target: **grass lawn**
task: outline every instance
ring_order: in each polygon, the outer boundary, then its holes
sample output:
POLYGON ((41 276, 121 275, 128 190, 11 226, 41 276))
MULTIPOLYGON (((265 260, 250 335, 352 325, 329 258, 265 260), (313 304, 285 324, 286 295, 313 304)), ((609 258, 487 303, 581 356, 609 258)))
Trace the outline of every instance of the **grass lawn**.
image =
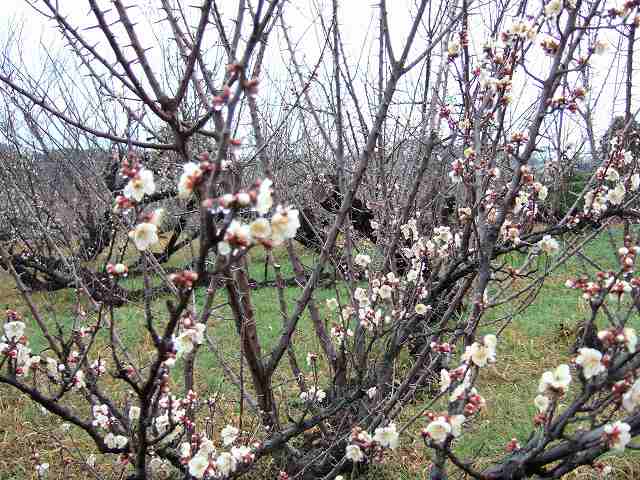
MULTIPOLYGON (((567 278, 594 271, 594 267, 576 257, 551 274, 528 309, 516 315, 512 323, 502 334, 498 346, 498 363, 482 372, 478 388, 487 401, 487 408, 471 421, 455 448, 462 457, 475 459, 478 465, 487 465, 503 453, 506 442, 513 438, 524 441, 529 433, 535 411, 533 402, 541 372, 569 360, 572 328, 589 312, 579 293, 563 286, 567 278)), ((36 445, 44 459, 52 465, 51 478, 75 477, 73 467, 66 475, 60 468, 61 451, 46 444, 39 431, 64 437, 67 448, 86 452, 87 440, 71 431, 64 433, 58 420, 44 414, 4 386, 0 386, 0 449, 0 480, 34 478, 31 447, 36 445)), ((369 470, 363 479, 422 479, 428 464, 428 453, 422 446, 419 430, 425 425, 418 423, 403 435, 401 447, 386 458, 385 463, 369 470)), ((238 405, 234 387, 226 380, 216 356, 207 351, 199 360, 200 367, 197 382, 201 395, 219 395, 228 421, 238 414, 238 405)), ((267 351, 277 339, 283 322, 274 287, 255 290, 253 298, 259 335, 267 351)), ((226 306, 221 306, 216 312, 210 333, 215 340, 225 361, 238 371, 240 355, 235 327, 226 306)), ((123 341, 131 346, 134 353, 144 359, 149 340, 144 334, 140 304, 132 304, 117 310, 117 323, 121 328, 123 341)), ((71 290, 49 294, 35 294, 36 300, 48 316, 68 325, 73 321, 75 306, 71 290)), ((586 252, 603 269, 614 268, 617 262, 610 243, 621 246, 620 230, 613 229, 602 234, 586 247, 586 252)), ((301 368, 307 372, 306 352, 319 350, 309 318, 305 313, 295 337, 295 346, 301 368)), ((625 455, 615 460, 615 478, 640 478, 640 464, 633 455, 625 455)), ((0 276, 0 306, 25 311, 7 276, 0 276)), ((283 396, 295 394, 287 364, 285 360, 274 381, 283 381, 279 391, 283 396)), ((254 252, 250 261, 250 276, 260 282, 263 278, 264 258, 260 252, 254 252)), ((335 290, 319 289, 314 296, 324 312, 324 299, 335 296, 335 290)), ((398 422, 411 417, 422 408, 422 401, 417 401, 405 410, 398 422)), ((277 252, 284 276, 290 277, 292 272, 283 252, 277 252)), ((595 478, 591 470, 585 469, 572 473, 571 478, 595 478)), ((299 292, 299 287, 289 287, 285 289, 285 297, 293 302, 299 292)), ((273 478, 266 463, 253 478, 273 478)), ((32 350, 37 351, 44 346, 40 338, 32 337, 30 343, 32 350)), ((507 312, 500 307, 486 318, 488 322, 507 312)), ((140 286, 140 279, 129 279, 126 285, 131 288, 140 286)), ((165 311, 161 298, 153 307, 159 314, 165 311)), ((303 261, 310 265, 314 258, 309 254, 303 254, 303 261)), ((636 328, 640 328, 639 318, 633 318, 636 328)), ((516 265, 519 259, 514 255, 510 260, 516 265)))

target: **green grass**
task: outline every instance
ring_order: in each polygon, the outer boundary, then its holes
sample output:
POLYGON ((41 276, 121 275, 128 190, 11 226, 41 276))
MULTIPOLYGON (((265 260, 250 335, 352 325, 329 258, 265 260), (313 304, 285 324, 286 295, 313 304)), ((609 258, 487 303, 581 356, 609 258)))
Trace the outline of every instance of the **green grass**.
MULTIPOLYGON (((463 458, 476 459, 482 466, 503 455, 505 443, 514 437, 524 442, 532 427, 531 420, 535 412, 533 401, 541 372, 569 360, 572 339, 565 333, 590 312, 579 292, 563 286, 567 278, 595 272, 595 267, 576 256, 554 272, 543 285, 532 303, 524 312, 517 314, 500 339, 497 365, 483 371, 477 388, 487 401, 487 408, 467 424, 464 435, 455 445, 456 452, 463 458)), ((419 431, 424 425, 419 422, 403 436, 401 448, 388 456, 383 464, 371 469, 362 479, 423 479, 430 454, 422 447, 419 431)), ((252 295, 258 333, 264 352, 270 351, 279 338, 282 327, 282 316, 274 288, 268 287, 255 290, 252 295)), ((23 412, 26 403, 1 388, 0 400, 13 416, 0 423, 0 443, 19 442, 28 425, 42 424, 43 417, 36 408, 30 407, 23 412), (18 418, 23 425, 17 426, 18 418)), ((235 325, 227 306, 221 306, 213 315, 209 332, 215 339, 225 360, 239 372, 240 347, 235 325)), ((138 304, 117 309, 116 320, 121 329, 123 341, 135 351, 142 350, 148 339, 143 325, 142 306, 138 304)), ((218 392, 232 399, 236 388, 223 378, 222 370, 215 356, 204 347, 197 381, 207 395, 218 392)), ((605 270, 617 268, 617 259, 611 242, 617 247, 623 245, 619 228, 602 234, 585 247, 584 253, 595 260, 599 268, 605 270)), ((68 326, 73 320, 74 293, 70 290, 53 294, 36 294, 39 305, 44 306, 48 316, 68 326)), ((305 360, 307 352, 320 350, 306 311, 298 325, 294 343, 300 366, 305 372, 310 372, 305 360)), ((251 251, 249 266, 250 277, 259 282, 264 278, 264 253, 259 250, 251 251)), ((0 462, 0 478, 29 478, 30 469, 0 462)), ((314 295, 321 312, 325 314, 324 299, 336 296, 333 289, 318 289, 314 295)), ((284 278, 294 275, 283 250, 275 252, 276 261, 281 264, 284 278)), ((495 331, 492 321, 508 312, 507 307, 501 307, 487 314, 488 331, 495 331)), ((406 409, 399 422, 410 417, 423 408, 425 399, 417 401, 406 409)), ((287 287, 283 292, 291 309, 300 291, 299 287, 287 287)), ((163 299, 158 299, 153 306, 160 324, 166 316, 163 299)), ((291 378, 287 362, 283 361, 275 379, 291 378)), ((514 268, 522 262, 523 256, 515 254, 506 259, 514 268)), ((126 280, 126 288, 142 288, 141 279, 126 280)), ((548 266, 549 258, 539 257, 537 266, 540 272, 548 266)), ((30 341, 34 351, 43 348, 42 340, 35 337, 30 341)), ((313 255, 305 253, 301 259, 307 265, 313 265, 313 255)), ((230 415, 237 413, 237 402, 229 400, 230 415)), ((634 456, 624 456, 631 459, 625 465, 634 470, 634 456)), ((196 305, 201 306, 203 298, 201 291, 196 297, 196 305)), ((622 470, 617 478, 630 478, 622 470)), ((639 318, 633 318, 633 325, 640 326, 639 318)), ((269 268, 268 279, 274 279, 273 271, 269 268)), ((15 295, 6 296, 7 301, 14 301, 15 295)), ((184 264, 184 259, 177 259, 175 265, 184 264)), ((222 292, 218 296, 219 302, 224 302, 222 292)))

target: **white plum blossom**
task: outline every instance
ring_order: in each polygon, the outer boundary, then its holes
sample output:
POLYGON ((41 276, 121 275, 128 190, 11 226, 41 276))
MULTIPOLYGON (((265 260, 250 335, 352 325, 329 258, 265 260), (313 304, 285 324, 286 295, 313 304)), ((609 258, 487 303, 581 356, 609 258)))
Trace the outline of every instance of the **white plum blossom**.
POLYGON ((626 193, 626 189, 623 183, 618 183, 614 189, 609 190, 606 197, 610 204, 615 205, 620 205, 623 201, 626 193))
POLYGON ((618 182, 620 178, 620 174, 618 172, 615 168, 609 167, 606 174, 605 179, 611 182, 618 182))
POLYGON ((139 420, 140 416, 140 411, 141 413, 140 407, 135 406, 131 406, 129 410, 129 419, 133 421, 139 420))
POLYGON ((453 57, 458 55, 460 51, 461 46, 459 41, 457 39, 453 39, 449 41, 447 48, 447 52, 449 56, 453 57))
POLYGON ((462 426, 466 418, 464 415, 459 414, 455 415, 449 417, 449 423, 451 427, 451 432, 453 436, 457 438, 461 435, 462 431, 462 426))
POLYGON ((152 195, 155 191, 155 186, 153 174, 150 170, 142 168, 137 175, 128 182, 123 191, 123 195, 127 198, 139 202, 143 199, 144 195, 152 195))
POLYGON ((107 429, 110 423, 110 415, 108 406, 105 403, 100 405, 94 405, 92 408, 93 417, 94 415, 93 425, 98 426, 104 429, 107 429))
POLYGON ((468 387, 468 385, 464 383, 460 383, 462 384, 457 385, 455 389, 452 392, 449 399, 450 402, 455 402, 462 399, 464 396, 468 387))
POLYGON ((164 433, 167 429, 169 426, 169 416, 166 414, 159 416, 155 418, 154 422, 155 426, 159 432, 164 433))
POLYGON ((223 452, 217 457, 216 462, 217 471, 223 476, 227 476, 236 469, 236 461, 232 454, 228 452, 223 452))
POLYGON ((105 445, 109 448, 124 448, 128 442, 127 437, 120 435, 115 435, 110 432, 104 438, 105 445))
POLYGON ((337 309, 339 305, 337 299, 334 297, 326 300, 326 304, 327 308, 331 311, 333 311, 337 309))
POLYGON ((375 429, 373 440, 379 443, 381 446, 386 447, 393 449, 397 448, 399 440, 399 435, 397 431, 395 423, 391 423, 386 427, 380 427, 375 429))
POLYGON ((73 388, 76 389, 80 389, 85 387, 86 385, 85 381, 84 372, 80 369, 75 375, 73 379, 73 388))
POLYGON ((207 326, 203 323, 197 323, 191 328, 186 329, 173 341, 176 348, 176 353, 178 357, 188 354, 193 350, 195 345, 199 345, 203 343, 204 339, 204 332, 207 326))
POLYGON ((49 357, 45 358, 46 364, 47 373, 50 377, 55 378, 57 378, 59 369, 58 363, 56 359, 49 357))
POLYGON ((612 424, 608 424, 604 426, 604 431, 607 442, 612 451, 623 452, 626 446, 631 440, 630 429, 630 425, 624 422, 617 421, 612 424))
POLYGON ((419 304, 416 304, 415 309, 416 314, 420 315, 424 315, 427 313, 428 309, 428 307, 421 303, 417 303, 419 304))
POLYGON ((609 47, 608 43, 605 40, 599 39, 595 41, 594 48, 594 54, 599 56, 604 55, 607 51, 609 47))
POLYGON ((622 334, 623 338, 622 342, 625 344, 629 353, 633 353, 636 351, 638 339, 636 333, 634 329, 629 327, 625 327, 622 334))
POLYGON ((298 210, 291 208, 286 209, 280 206, 278 206, 271 220, 272 241, 276 246, 281 244, 285 241, 294 238, 299 227, 300 227, 299 214, 298 210))
POLYGON ((244 445, 240 445, 242 446, 232 447, 231 452, 232 456, 236 459, 236 461, 245 463, 250 461, 254 459, 254 455, 249 447, 244 445))
POLYGON ((258 218, 251 223, 249 227, 251 237, 259 240, 263 240, 268 239, 271 235, 271 226, 268 220, 264 218, 258 218))
POLYGON ((47 477, 48 475, 49 470, 50 466, 49 463, 42 463, 37 465, 36 466, 36 473, 38 477, 38 478, 43 479, 47 477))
POLYGON ((363 307, 368 306, 370 303, 367 291, 364 289, 360 287, 359 287, 355 289, 354 294, 354 299, 363 307))
POLYGON ((446 244, 450 243, 453 238, 450 227, 442 226, 434 228, 433 236, 433 240, 437 242, 442 244, 446 244))
POLYGON ((544 185, 536 181, 533 185, 534 190, 536 191, 538 195, 538 199, 541 201, 545 201, 548 196, 548 188, 544 185))
POLYGON ((216 453, 216 450, 213 441, 207 438, 204 438, 201 443, 198 452, 199 455, 212 455, 216 453))
POLYGON ((16 342, 20 340, 24 334, 26 326, 24 322, 20 321, 12 321, 4 324, 4 329, 5 335, 2 341, 12 341, 16 342))
POLYGON ((313 402, 322 403, 326 397, 326 393, 322 389, 311 386, 307 391, 300 393, 300 400, 307 402, 313 402))
POLYGON ((387 284, 383 284, 378 290, 378 294, 382 299, 387 300, 391 299, 393 291, 392 287, 387 284))
POLYGON ((538 243, 539 248, 543 251, 548 254, 554 254, 558 252, 560 247, 558 241, 549 235, 544 235, 542 239, 538 243))
POLYGON ((515 200, 515 204, 514 211, 517 214, 521 212, 523 208, 527 206, 529 202, 530 196, 528 192, 524 190, 520 190, 515 200))
POLYGON ((544 12, 546 17, 551 18, 558 16, 562 10, 562 0, 550 0, 545 7, 544 12))
POLYGON ((576 363, 582 367, 583 375, 587 380, 605 371, 605 367, 602 362, 602 354, 600 351, 590 348, 580 348, 578 357, 576 359, 576 363))
POLYGON ((366 392, 369 399, 373 400, 376 395, 377 391, 377 387, 375 386, 368 388, 367 391, 368 392, 366 392))
POLYGON ((539 383, 539 393, 545 393, 549 391, 553 392, 564 393, 568 388, 571 382, 570 367, 565 364, 560 364, 555 370, 544 372, 539 383))
POLYGON ((634 411, 640 404, 640 379, 637 379, 633 384, 631 388, 623 395, 622 402, 623 408, 630 413, 634 411))
POLYGON ((271 208, 273 204, 272 195, 272 188, 273 182, 268 178, 263 180, 260 184, 256 200, 256 210, 259 214, 264 215, 268 213, 271 208))
POLYGON ((443 416, 439 416, 428 424, 424 431, 425 434, 435 442, 440 443, 444 441, 451 432, 452 430, 450 423, 443 416))
POLYGON ((182 442, 179 446, 178 450, 179 452, 180 457, 184 459, 185 458, 191 457, 192 453, 191 444, 190 442, 182 442))
POLYGON ((475 342, 467 347, 462 357, 463 361, 472 361, 477 367, 483 367, 490 363, 494 363, 496 354, 495 348, 497 341, 495 335, 486 335, 483 339, 483 343, 475 342))
POLYGON ((209 466, 210 463, 208 455, 202 455, 198 454, 193 457, 188 463, 189 470, 189 474, 194 477, 198 479, 202 479, 209 466))
POLYGON ((446 369, 442 369, 440 373, 440 391, 443 392, 447 391, 451 385, 451 377, 449 373, 446 369))
POLYGON ((231 425, 227 425, 222 429, 221 434, 222 441, 224 446, 228 446, 232 444, 237 438, 240 432, 237 428, 231 425))
POLYGON ((550 399, 546 396, 542 395, 537 395, 534 400, 534 404, 540 413, 543 413, 547 411, 549 407, 550 403, 550 399))
POLYGON ((415 269, 413 269, 409 271, 406 276, 406 281, 410 283, 414 283, 417 279, 418 278, 418 274, 419 272, 415 269))
POLYGON ((312 352, 308 352, 306 358, 306 362, 308 366, 310 366, 314 365, 318 357, 316 353, 312 352))
POLYGON ((358 445, 351 444, 346 446, 345 451, 345 457, 349 460, 355 463, 359 463, 364 459, 364 455, 362 451, 358 445))
POLYGON ((355 256, 354 261, 355 264, 363 268, 367 268, 368 266, 371 262, 371 258, 369 255, 363 254, 359 254, 355 256))
POLYGON ((188 198, 193 192, 196 183, 201 178, 203 173, 198 163, 192 162, 188 162, 183 165, 183 173, 182 173, 178 183, 178 196, 181 198, 188 198))
POLYGON ((606 202, 608 198, 603 192, 599 191, 590 190, 585 194, 584 201, 584 211, 587 212, 592 209, 596 214, 602 213, 606 211, 607 207, 606 202))
POLYGON ((129 234, 130 238, 133 240, 136 247, 139 251, 145 251, 159 242, 158 231, 157 225, 149 222, 144 222, 137 225, 129 234))

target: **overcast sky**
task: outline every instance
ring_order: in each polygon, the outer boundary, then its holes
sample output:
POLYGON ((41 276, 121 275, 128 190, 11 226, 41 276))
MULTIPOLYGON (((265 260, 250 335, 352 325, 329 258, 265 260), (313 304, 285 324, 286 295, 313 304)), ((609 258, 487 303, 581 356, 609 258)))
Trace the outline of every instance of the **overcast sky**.
MULTIPOLYGON (((4 39, 11 26, 22 23, 21 43, 27 65, 35 72, 43 65, 44 47, 55 55, 56 51, 64 49, 64 44, 53 22, 45 20, 22 0, 3 0, 3 19, 0 24, 0 39, 4 39)), ((350 62, 354 69, 359 68, 361 72, 373 71, 376 64, 376 46, 377 0, 349 0, 340 2, 340 16, 341 32, 350 62)), ((300 60, 309 65, 313 64, 319 53, 322 45, 322 29, 318 20, 318 2, 327 6, 327 0, 291 0, 287 6, 286 22, 291 26, 292 37, 298 46, 297 54, 300 60)), ((615 114, 620 114, 622 106, 620 85, 623 78, 607 73, 613 57, 605 56, 593 59, 594 68, 606 77, 606 88, 602 93, 595 91, 589 94, 602 94, 598 109, 599 130, 603 130, 615 114)), ((171 36, 166 25, 155 23, 160 17, 154 17, 149 5, 159 3, 149 0, 137 1, 129 0, 128 4, 139 7, 129 11, 136 22, 140 22, 138 33, 144 45, 149 47, 157 43, 154 36, 165 37, 171 36)), ((414 0, 393 0, 388 2, 392 37, 397 50, 406 35, 411 19, 411 12, 415 11, 414 0)), ((96 22, 85 0, 66 0, 60 2, 71 23, 85 29, 92 27, 96 22)), ((100 32, 96 29, 83 32, 93 42, 98 43, 98 50, 110 56, 110 51, 106 41, 100 32)), ((268 65, 280 64, 285 72, 289 56, 279 48, 271 48, 268 65)), ((517 100, 525 105, 529 99, 531 85, 523 83, 519 86, 521 91, 516 90, 517 100)), ((160 49, 154 47, 149 54, 155 68, 161 69, 162 55, 160 49)), ((236 2, 219 2, 221 6, 230 5, 222 14, 228 18, 234 16, 236 2)), ((546 61, 540 51, 533 51, 540 59, 539 68, 543 71, 546 61)), ((482 41, 472 27, 471 38, 473 44, 482 41)), ((418 38, 417 45, 424 47, 426 40, 418 38)), ((477 15, 474 20, 482 23, 482 15, 477 15)), ((189 0, 186 5, 196 4, 196 0, 189 0)), ((109 2, 102 0, 103 5, 108 6, 109 2)))

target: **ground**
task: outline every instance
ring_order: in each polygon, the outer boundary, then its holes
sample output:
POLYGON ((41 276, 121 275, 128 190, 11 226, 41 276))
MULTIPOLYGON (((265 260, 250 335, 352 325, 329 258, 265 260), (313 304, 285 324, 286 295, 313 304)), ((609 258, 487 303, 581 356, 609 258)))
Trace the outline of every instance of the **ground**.
MULTIPOLYGON (((564 280, 583 271, 584 264, 578 260, 571 260, 549 278, 530 307, 523 313, 517 314, 513 322, 501 335, 498 350, 498 364, 483 371, 478 388, 487 400, 487 408, 470 423, 455 448, 462 457, 475 460, 478 466, 487 465, 503 453, 506 442, 513 438, 525 441, 535 410, 533 403, 540 373, 569 359, 574 327, 587 314, 587 306, 578 293, 565 287, 564 280)), ((5 386, 0 386, 0 480, 35 478, 32 455, 35 448, 43 460, 51 464, 50 478, 82 478, 74 464, 64 467, 60 458, 68 455, 46 439, 46 435, 54 435, 64 440, 64 447, 85 457, 89 452, 87 439, 73 428, 66 432, 60 421, 42 412, 5 386)), ((422 446, 419 431, 424 424, 419 422, 402 435, 401 447, 361 478, 381 480, 388 479, 424 479, 429 454, 422 446)), ((207 353, 202 360, 197 381, 200 392, 219 396, 218 408, 224 409, 226 421, 238 414, 237 401, 214 356, 207 353)), ((273 288, 262 288, 256 291, 254 298, 260 337, 268 346, 276 341, 282 321, 273 288)), ((228 362, 237 367, 239 360, 238 347, 231 319, 221 307, 211 331, 228 362)), ((140 314, 141 305, 131 305, 118 310, 118 322, 124 329, 123 339, 127 344, 136 346, 135 353, 144 358, 146 338, 141 335, 140 314)), ((52 294, 35 294, 36 300, 49 316, 58 318, 62 323, 71 324, 75 308, 72 291, 63 291, 52 294)), ((610 233, 604 233, 587 247, 587 252, 600 266, 612 268, 616 262, 611 245, 612 241, 620 245, 620 231, 615 229, 610 233)), ((307 352, 320 350, 313 337, 309 320, 305 316, 296 335, 295 344, 301 367, 309 372, 304 360, 307 352)), ((640 459, 631 453, 610 459, 615 471, 615 478, 631 479, 640 477, 640 459)), ((0 272, 0 306, 25 310, 9 279, 0 272)), ((250 268, 253 279, 262 280, 265 258, 257 251, 250 259, 250 268)), ((285 361, 285 368, 275 381, 282 380, 281 395, 296 394, 289 379, 285 361)), ((274 478, 270 464, 262 462, 254 478, 274 478)), ((410 418, 422 409, 423 402, 419 400, 407 408, 401 418, 410 418)), ((572 474, 571 478, 596 478, 593 470, 586 468, 572 474)), ((322 300, 336 295, 331 289, 320 289, 315 298, 322 300)), ((298 292, 297 287, 288 287, 285 293, 288 298, 294 299, 298 292)), ((31 346, 35 352, 43 345, 38 338, 30 338, 31 346)), ((140 286, 140 279, 127 280, 129 287, 140 286)), ((283 260, 283 276, 292 276, 283 260)), ((161 298, 154 306, 160 312, 164 307, 161 298)), ((108 458, 98 456, 98 464, 110 462, 108 458)), ((306 262, 313 261, 311 254, 303 253, 306 262)), ((499 318, 506 311, 497 311, 492 318, 499 318)), ((283 257, 285 252, 275 252, 283 257)))

